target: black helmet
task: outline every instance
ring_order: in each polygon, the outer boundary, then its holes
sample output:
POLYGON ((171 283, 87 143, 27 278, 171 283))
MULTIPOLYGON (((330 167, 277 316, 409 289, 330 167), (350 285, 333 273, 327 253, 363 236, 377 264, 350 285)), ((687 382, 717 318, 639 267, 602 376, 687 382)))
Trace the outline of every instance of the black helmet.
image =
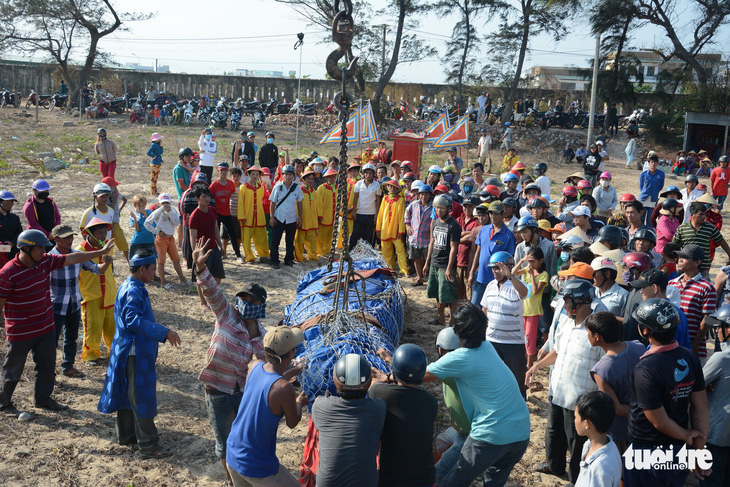
POLYGON ((571 279, 573 280, 566 281, 562 289, 563 297, 571 299, 574 305, 585 304, 589 304, 592 302, 594 295, 594 288, 592 282, 584 279, 571 279))
POLYGON ((393 375, 402 382, 420 384, 425 374, 427 365, 427 359, 425 353, 422 348, 414 344, 407 343, 398 347, 393 355, 391 365, 393 375))
POLYGON ((525 186, 524 191, 526 194, 526 191, 531 190, 537 190, 539 196, 541 193, 541 188, 538 184, 534 183, 530 183, 525 186))
POLYGON ((705 317, 706 322, 712 326, 730 326, 730 304, 726 304, 717 309, 713 315, 705 317))
POLYGON ((639 239, 648 240, 656 244, 656 234, 652 230, 643 228, 645 229, 640 229, 635 232, 633 238, 635 240, 639 239))
POLYGON ((729 161, 729 159, 727 155, 723 155, 718 159, 718 163, 727 162, 729 161))
POLYGON ((695 182, 699 182, 698 177, 694 174, 688 174, 685 179, 685 183, 693 181, 695 182))
POLYGON ((106 133, 106 129, 104 128, 99 128, 97 131, 98 134, 102 133, 106 133))
POLYGON ((533 169, 534 174, 539 175, 540 175, 547 171, 548 167, 546 163, 542 162, 538 162, 533 169))
POLYGON ((333 370, 333 377, 336 388, 340 391, 368 391, 372 380, 372 373, 370 365, 364 356, 352 353, 340 358, 335 364, 333 370))
POLYGON ((679 202, 674 198, 667 198, 666 200, 662 202, 662 208, 663 210, 672 211, 679 206, 679 202))
POLYGON ((534 198, 528 202, 527 207, 528 209, 535 208, 548 208, 549 206, 545 201, 545 200, 539 197, 534 198))
POLYGON ((53 245, 48 239, 43 232, 33 229, 22 231, 19 235, 18 234, 16 245, 19 250, 25 247, 32 247, 38 245, 46 247, 53 247, 53 245))
POLYGON ((606 242, 611 249, 617 249, 621 247, 622 239, 622 235, 621 228, 614 225, 605 225, 599 229, 598 234, 596 240, 598 242, 606 242))
POLYGON ((672 330, 678 326, 680 319, 679 313, 674 305, 666 299, 658 298, 653 298, 642 301, 634 312, 633 317, 639 325, 645 327, 654 332, 664 332, 672 330))
POLYGON ((193 151, 191 148, 187 147, 184 147, 180 149, 178 153, 179 157, 181 158, 185 156, 191 156, 193 155, 193 151))
POLYGON ((630 236, 627 228, 620 227, 621 235, 622 240, 621 247, 623 247, 628 244, 630 240, 630 236))

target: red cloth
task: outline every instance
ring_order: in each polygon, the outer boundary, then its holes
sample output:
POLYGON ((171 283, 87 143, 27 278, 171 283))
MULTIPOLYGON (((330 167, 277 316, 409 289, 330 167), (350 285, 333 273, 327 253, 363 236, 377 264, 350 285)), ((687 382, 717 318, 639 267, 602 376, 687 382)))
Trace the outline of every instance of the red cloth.
MULTIPOLYGON (((457 257, 457 267, 467 267, 469 263, 469 259, 471 246, 471 243, 459 243, 457 257)), ((474 217, 467 223, 465 223, 466 219, 466 215, 465 214, 460 217, 457 220, 463 231, 470 231, 479 226, 479 222, 478 218, 474 217)))
POLYGON ((64 267, 66 256, 45 254, 33 268, 29 268, 19 260, 18 256, 7 262, 0 271, 0 298, 7 299, 4 306, 5 328, 8 341, 22 341, 34 338, 55 330, 53 307, 51 300, 50 287, 50 277, 51 271, 64 267))
POLYGON ((217 222, 217 215, 216 210, 211 207, 209 207, 207 212, 204 212, 197 208, 191 214, 189 222, 189 228, 197 230, 196 242, 203 237, 210 239, 210 240, 206 248, 211 249, 215 248, 217 244, 216 243, 215 234, 217 222))
POLYGON ((215 205, 217 213, 223 216, 230 216, 230 197, 235 191, 235 184, 230 180, 224 185, 217 180, 210 185, 209 190, 215 200, 215 205))
POLYGON ((712 192, 715 197, 728 195, 728 184, 730 184, 730 167, 726 168, 718 167, 713 169, 710 175, 710 179, 712 183, 712 192))
POLYGON ((458 220, 464 213, 463 208, 461 204, 455 201, 452 204, 452 208, 451 215, 454 219, 458 220))
MULTIPOLYGON (((721 230, 723 221, 720 213, 712 210, 708 210, 707 213, 706 221, 710 223, 714 226, 719 230, 721 230)), ((710 258, 711 262, 714 258, 715 252, 717 245, 714 241, 711 241, 710 250, 710 258)))
POLYGON ((302 462, 300 468, 300 477, 298 480, 301 487, 315 487, 319 460, 318 431, 315 427, 310 415, 308 422, 307 434, 304 445, 302 457, 302 462))

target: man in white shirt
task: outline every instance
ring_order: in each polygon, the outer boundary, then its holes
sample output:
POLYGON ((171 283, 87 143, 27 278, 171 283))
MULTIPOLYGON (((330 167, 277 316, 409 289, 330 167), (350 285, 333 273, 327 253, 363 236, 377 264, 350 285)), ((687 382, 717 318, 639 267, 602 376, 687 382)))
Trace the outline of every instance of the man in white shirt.
POLYGON ((479 161, 484 167, 486 161, 489 160, 489 166, 488 172, 491 173, 491 146, 493 142, 491 135, 487 132, 486 128, 482 128, 480 138, 478 142, 478 147, 479 161))
POLYGON ((354 248, 359 239, 363 239, 373 246, 373 241, 376 222, 382 196, 382 192, 379 183, 374 180, 375 172, 375 167, 370 163, 366 163, 362 169, 363 179, 358 181, 354 186, 353 201, 352 205, 348 210, 356 214, 350 241, 350 248, 354 248))
POLYGON ((210 128, 206 128, 202 133, 198 141, 200 160, 200 169, 207 177, 207 181, 213 181, 213 170, 215 163, 215 159, 217 152, 217 142, 214 140, 215 136, 210 128))
POLYGON ((294 260, 294 244, 296 229, 301 226, 301 221, 303 194, 300 186, 294 182, 295 171, 293 166, 287 164, 282 170, 283 180, 279 182, 273 187, 270 198, 270 224, 272 228, 270 244, 270 259, 274 269, 279 269, 280 265, 279 254, 279 246, 282 236, 286 231, 285 243, 286 251, 284 265, 293 266, 294 260))
POLYGON ((484 122, 486 110, 486 104, 487 100, 486 96, 486 92, 484 92, 477 98, 478 112, 478 124, 483 124, 484 122))
POLYGON ((605 171, 605 163, 610 159, 604 146, 604 142, 600 140, 596 140, 596 144, 601 160, 598 170, 601 172, 605 171))
POLYGON ((689 221, 690 213, 689 208, 691 203, 703 195, 705 193, 695 188, 697 188, 699 181, 695 174, 688 174, 685 179, 685 188, 680 191, 681 197, 681 202, 685 211, 682 223, 685 223, 689 221))

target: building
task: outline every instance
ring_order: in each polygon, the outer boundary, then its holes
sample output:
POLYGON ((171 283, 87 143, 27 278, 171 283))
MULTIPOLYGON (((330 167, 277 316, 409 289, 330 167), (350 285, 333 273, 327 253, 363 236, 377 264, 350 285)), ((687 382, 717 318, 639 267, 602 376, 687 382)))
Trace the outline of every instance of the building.
POLYGON ((730 130, 730 116, 729 114, 685 112, 685 119, 684 142, 683 148, 685 151, 694 150, 698 152, 703 149, 707 151, 710 157, 713 161, 717 161, 720 156, 728 154, 728 138, 730 130))
POLYGON ((549 90, 575 90, 582 91, 586 90, 591 80, 589 75, 588 79, 584 74, 589 68, 536 66, 530 69, 531 87, 549 90))
MULTIPOLYGON (((639 69, 644 78, 643 85, 649 85, 652 91, 656 90, 659 79, 659 75, 662 71, 681 69, 685 68, 686 63, 677 57, 674 57, 668 61, 664 61, 661 55, 655 50, 643 50, 638 50, 622 51, 622 57, 631 57, 637 60, 640 64, 639 69)), ((722 60, 722 54, 698 54, 697 59, 704 65, 719 67, 722 60)), ((608 54, 607 58, 606 69, 611 69, 615 61, 616 53, 614 52, 608 54)), ((636 85, 640 84, 636 77, 631 80, 636 85)))
MULTIPOLYGON (((236 76, 253 77, 278 78, 284 78, 284 71, 253 70, 247 69, 236 69, 233 74, 236 76)), ((296 77, 296 71, 288 71, 287 77, 291 78, 296 77)))

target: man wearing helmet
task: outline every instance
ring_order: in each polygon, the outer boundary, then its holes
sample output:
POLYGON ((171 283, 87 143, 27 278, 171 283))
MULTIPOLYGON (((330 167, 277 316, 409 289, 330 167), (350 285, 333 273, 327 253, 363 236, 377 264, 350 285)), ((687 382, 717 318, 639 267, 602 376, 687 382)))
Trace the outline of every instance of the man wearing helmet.
MULTIPOLYGON (((688 209, 692 202, 701 197, 704 193, 697 188, 699 181, 696 175, 692 174, 688 174, 685 179, 685 188, 680 191, 680 197, 683 208, 688 209)), ((682 223, 689 221, 690 215, 689 211, 685 211, 684 218, 682 223)))
POLYGON ((268 167, 272 174, 274 173, 278 165, 278 160, 279 152, 278 147, 274 144, 275 134, 270 131, 266 133, 266 143, 261 148, 259 152, 259 163, 261 167, 268 167))
POLYGON ((723 155, 718 160, 720 166, 713 169, 710 175, 710 179, 712 183, 712 194, 719 203, 720 209, 721 211, 723 208, 725 199, 727 198, 728 191, 728 187, 730 184, 730 168, 728 167, 730 160, 727 155, 723 155))
POLYGON ((552 343, 552 349, 526 372, 525 385, 530 386, 537 372, 542 368, 554 364, 550 379, 551 403, 561 409, 570 455, 568 478, 573 484, 577 480, 580 468, 583 444, 587 438, 578 435, 575 429, 575 405, 580 394, 597 390, 591 374, 591 369, 604 354, 603 350, 590 344, 584 322, 594 312, 591 305, 594 299, 594 289, 591 281, 579 278, 566 281, 562 289, 565 314, 561 313, 557 328, 551 327, 548 343, 552 343))
POLYGON ((190 166, 192 162, 193 151, 188 146, 180 149, 178 153, 179 159, 173 170, 173 177, 178 199, 182 197, 183 192, 189 188, 191 175, 185 166, 190 166))
POLYGON ((49 197, 50 185, 44 180, 40 179, 33 182, 32 189, 32 193, 23 206, 23 211, 27 224, 27 229, 35 229, 40 231, 48 237, 53 228, 61 223, 61 217, 58 208, 53 199, 49 197))
POLYGON ((550 179, 546 175, 548 168, 547 164, 543 162, 539 162, 534 166, 533 172, 536 178, 535 183, 539 185, 541 190, 541 194, 550 195, 551 191, 551 186, 550 179))
POLYGON ((558 203, 558 213, 557 218, 566 224, 566 230, 570 230, 574 227, 573 218, 571 211, 572 210, 579 205, 577 189, 573 186, 564 186, 561 192, 562 196, 558 203))
POLYGON ((457 274, 456 263, 458 252, 458 245, 462 234, 460 225, 450 214, 451 206, 449 198, 443 194, 434 199, 433 206, 438 218, 431 223, 431 236, 423 272, 424 276, 428 275, 427 298, 436 298, 438 307, 438 319, 434 322, 445 325, 445 309, 448 305, 451 310, 451 320, 452 324, 457 301, 457 274))
POLYGON ((421 387, 428 363, 425 352, 418 345, 407 343, 398 347, 391 358, 385 353, 385 358, 391 365, 393 384, 387 384, 392 381, 385 379, 384 374, 374 369, 375 377, 368 393, 371 398, 383 400, 388 408, 381 437, 379 486, 432 485, 435 479, 434 461, 432 443, 434 422, 438 413, 438 403, 434 396, 421 387))
MULTIPOLYGON (((642 339, 650 344, 650 348, 634 368, 631 381, 632 397, 629 408, 629 447, 625 455, 627 460, 624 472, 624 482, 627 487, 650 485, 682 485, 689 472, 685 469, 655 469, 652 463, 649 469, 639 469, 631 460, 637 457, 631 453, 641 449, 645 455, 650 451, 668 452, 676 465, 676 454, 686 446, 695 449, 704 449, 709 427, 709 418, 705 381, 700 362, 696 355, 680 346, 674 339, 679 317, 674 306, 666 300, 653 297, 641 303, 634 313, 642 339)), ((710 473, 697 468, 696 472, 701 476, 710 473)))
MULTIPOLYGON (((514 256, 517 263, 525 257, 529 248, 535 246, 543 249, 545 268, 550 278, 556 273, 556 261, 557 257, 555 245, 551 241, 540 236, 538 229, 538 224, 537 219, 531 216, 521 217, 515 228, 515 232, 520 234, 523 241, 517 245, 514 256)), ((543 295, 549 296, 549 292, 543 295)))
POLYGON ((324 487, 337 487, 347 485, 376 486, 378 482, 377 457, 386 414, 386 405, 382 400, 367 396, 372 380, 371 366, 363 356, 352 353, 340 358, 334 365, 333 374, 337 395, 323 395, 318 397, 312 406, 311 419, 319 434, 319 461, 316 480, 316 485, 324 487))
POLYGON ((107 254, 113 249, 113 241, 109 242, 99 250, 83 253, 71 253, 67 255, 49 255, 45 253, 52 245, 40 230, 27 230, 19 234, 16 245, 20 252, 0 269, 0 306, 3 310, 5 319, 5 329, 8 345, 0 381, 0 412, 17 416, 19 412, 12 403, 12 395, 22 375, 28 353, 32 351, 35 366, 34 406, 56 411, 69 408, 58 404, 51 396, 54 390, 56 353, 54 316, 50 290, 50 275, 53 270, 66 266, 83 263, 107 254))
POLYGON ((653 268, 659 269, 663 261, 662 255, 654 251, 653 249, 656 244, 656 235, 651 229, 641 229, 635 233, 632 241, 637 252, 642 252, 648 254, 652 260, 653 268))
POLYGON ((611 258, 599 256, 595 258, 591 264, 593 271, 593 282, 595 287, 596 295, 605 305, 610 313, 616 316, 623 316, 629 293, 616 282, 618 274, 618 269, 615 262, 611 258))

